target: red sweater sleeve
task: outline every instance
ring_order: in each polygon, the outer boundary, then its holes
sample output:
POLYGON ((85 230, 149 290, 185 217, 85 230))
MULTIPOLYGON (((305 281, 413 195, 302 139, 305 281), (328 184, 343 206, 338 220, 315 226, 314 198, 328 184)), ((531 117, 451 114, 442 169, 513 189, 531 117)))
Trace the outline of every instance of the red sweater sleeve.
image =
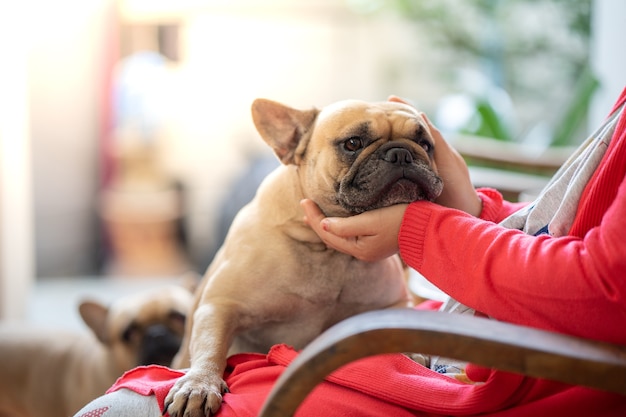
POLYGON ((590 229, 583 238, 570 237, 529 236, 518 230, 506 229, 494 223, 508 210, 498 205, 497 197, 492 193, 483 198, 483 219, 475 218, 463 212, 422 201, 413 203, 408 207, 399 236, 400 254, 407 263, 455 299, 496 319, 592 338, 626 344, 626 333, 622 330, 626 319, 626 243, 623 234, 626 229, 626 181, 622 180, 615 199, 603 216, 599 225, 590 229))
POLYGON ((482 201, 482 210, 480 216, 481 219, 495 222, 499 222, 528 204, 527 202, 514 203, 503 200, 501 193, 496 190, 488 188, 479 188, 477 190, 478 194, 482 201))

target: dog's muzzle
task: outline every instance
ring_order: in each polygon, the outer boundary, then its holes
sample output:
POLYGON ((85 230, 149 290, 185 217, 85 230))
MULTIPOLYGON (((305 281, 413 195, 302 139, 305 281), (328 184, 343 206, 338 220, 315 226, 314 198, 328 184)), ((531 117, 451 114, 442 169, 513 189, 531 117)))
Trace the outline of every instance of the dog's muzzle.
POLYGON ((418 200, 433 200, 441 193, 443 186, 442 182, 431 165, 431 160, 428 155, 403 143, 389 142, 382 146, 349 175, 342 179, 339 186, 339 195, 338 202, 347 210, 352 213, 359 213, 369 210, 402 203, 408 203, 418 200))

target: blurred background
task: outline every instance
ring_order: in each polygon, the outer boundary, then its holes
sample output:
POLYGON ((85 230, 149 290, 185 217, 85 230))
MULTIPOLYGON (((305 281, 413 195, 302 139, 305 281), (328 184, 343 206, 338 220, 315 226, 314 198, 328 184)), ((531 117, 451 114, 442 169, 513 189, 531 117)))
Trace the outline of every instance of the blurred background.
POLYGON ((114 282, 115 287, 146 285, 190 271, 204 272, 237 209, 251 198, 261 178, 278 163, 254 130, 248 108, 257 96, 273 99, 299 108, 320 107, 340 99, 384 100, 391 94, 407 97, 428 114, 476 167, 475 184, 501 187, 512 198, 522 198, 521 191, 540 186, 548 172, 603 119, 625 84, 626 59, 621 42, 625 37, 626 1, 614 0, 265 0, 27 0, 0 4, 0 318, 19 319, 32 317, 32 307, 51 298, 65 304, 63 294, 102 290, 101 283, 114 282), (531 171, 512 166, 521 159, 535 165, 531 171), (487 166, 478 160, 488 153, 498 154, 487 166))

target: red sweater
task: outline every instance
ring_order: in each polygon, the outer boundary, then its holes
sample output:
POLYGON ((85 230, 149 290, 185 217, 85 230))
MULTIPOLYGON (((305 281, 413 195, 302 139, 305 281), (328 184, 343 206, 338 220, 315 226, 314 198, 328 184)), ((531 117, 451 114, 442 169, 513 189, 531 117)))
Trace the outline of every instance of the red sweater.
MULTIPOLYGON (((621 235, 626 229, 626 116, 622 116, 609 149, 582 196, 577 215, 569 236, 557 238, 544 236, 534 237, 495 225, 514 210, 516 206, 503 201, 499 193, 488 190, 480 191, 484 202, 481 220, 457 211, 426 202, 417 202, 409 205, 399 237, 401 254, 408 263, 458 300, 498 319, 626 345, 626 239, 621 235), (448 239, 427 239, 433 234, 452 237, 448 239)), ((626 416, 626 397, 468 365, 467 372, 469 377, 484 384, 464 384, 419 365, 403 354, 372 357, 355 362, 331 374, 306 400, 295 416, 410 416, 475 415, 504 417, 523 416, 626 416)), ((230 358, 226 378, 231 392, 226 394, 218 416, 256 416, 271 387, 298 352, 279 344, 267 355, 236 355, 230 358)), ((181 372, 153 366, 138 368, 126 374, 110 390, 128 388, 145 395, 155 394, 162 408, 164 398, 181 372)), ((619 100, 618 105, 626 101, 626 89, 619 100)))
MULTIPOLYGON (((500 194, 489 190, 482 191, 483 211, 480 219, 428 202, 415 202, 410 205, 404 219, 399 238, 401 255, 406 262, 455 299, 496 319, 626 345, 626 239, 623 234, 626 228, 626 115, 621 115, 612 140, 601 163, 583 192, 575 219, 568 236, 555 238, 545 235, 534 237, 515 230, 504 229, 496 224, 512 211, 513 205, 502 201, 500 194), (436 234, 438 239, 427 238, 436 234)), ((616 106, 626 102, 626 88, 616 106)))

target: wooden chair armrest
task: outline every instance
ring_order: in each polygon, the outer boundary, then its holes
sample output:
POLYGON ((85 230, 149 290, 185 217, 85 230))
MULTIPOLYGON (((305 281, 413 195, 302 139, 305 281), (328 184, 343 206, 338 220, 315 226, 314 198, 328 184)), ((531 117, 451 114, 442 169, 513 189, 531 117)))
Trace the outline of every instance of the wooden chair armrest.
POLYGON ((308 393, 331 372, 352 361, 369 356, 386 353, 415 352, 453 358, 507 371, 615 392, 626 395, 626 347, 593 341, 478 317, 408 309, 391 309, 364 313, 345 320, 329 329, 308 345, 288 367, 275 384, 263 407, 260 416, 265 417, 291 416, 308 393))

